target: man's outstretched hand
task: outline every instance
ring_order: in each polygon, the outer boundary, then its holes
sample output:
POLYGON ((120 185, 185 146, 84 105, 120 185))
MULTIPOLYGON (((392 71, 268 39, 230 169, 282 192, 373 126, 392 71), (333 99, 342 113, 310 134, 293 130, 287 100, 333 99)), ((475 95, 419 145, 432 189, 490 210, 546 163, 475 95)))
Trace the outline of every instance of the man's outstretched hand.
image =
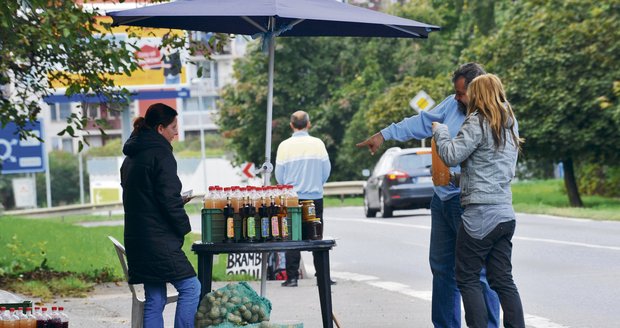
POLYGON ((356 145, 356 146, 362 148, 367 146, 372 156, 377 151, 384 141, 383 135, 379 132, 378 132, 364 141, 357 144, 356 145))

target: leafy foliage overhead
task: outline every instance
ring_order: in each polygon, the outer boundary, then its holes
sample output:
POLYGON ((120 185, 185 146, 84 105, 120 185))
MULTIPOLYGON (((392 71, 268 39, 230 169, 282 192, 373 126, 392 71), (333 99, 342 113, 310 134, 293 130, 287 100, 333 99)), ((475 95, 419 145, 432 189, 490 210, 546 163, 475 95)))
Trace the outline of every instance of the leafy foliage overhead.
POLYGON ((617 162, 620 156, 620 131, 617 127, 620 122, 617 113, 608 101, 616 98, 612 87, 620 78, 620 3, 615 0, 600 1, 564 0, 545 1, 539 0, 517 1, 512 9, 510 17, 495 36, 491 37, 472 50, 473 57, 482 62, 488 63, 488 68, 503 78, 520 123, 520 133, 526 138, 525 151, 528 155, 555 161, 570 159, 611 163, 617 162))
MULTIPOLYGON (((0 85, 4 86, 0 97, 1 112, 0 117, 1 127, 11 120, 22 128, 26 121, 36 119, 41 110, 41 100, 53 92, 52 85, 57 84, 67 85, 66 94, 69 96, 77 94, 93 94, 108 102, 113 99, 121 99, 129 94, 126 90, 115 90, 111 76, 118 74, 129 74, 138 67, 130 48, 125 48, 125 41, 114 41, 109 24, 99 25, 95 18, 97 14, 83 9, 72 1, 49 0, 7 0, 0 9, 0 85)), ((75 137, 75 127, 80 130, 87 122, 82 116, 73 115, 67 122, 73 124, 65 131, 75 137)), ((29 131, 20 129, 20 137, 26 137, 29 131)))

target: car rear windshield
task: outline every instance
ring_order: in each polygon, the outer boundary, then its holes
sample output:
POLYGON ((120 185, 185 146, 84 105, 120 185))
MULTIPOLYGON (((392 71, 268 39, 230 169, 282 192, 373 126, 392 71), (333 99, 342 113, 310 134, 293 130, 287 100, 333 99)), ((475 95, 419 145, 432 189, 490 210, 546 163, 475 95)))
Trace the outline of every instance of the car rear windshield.
POLYGON ((413 153, 399 156, 394 160, 394 168, 408 173, 412 173, 421 169, 429 168, 431 164, 431 154, 417 154, 413 153))

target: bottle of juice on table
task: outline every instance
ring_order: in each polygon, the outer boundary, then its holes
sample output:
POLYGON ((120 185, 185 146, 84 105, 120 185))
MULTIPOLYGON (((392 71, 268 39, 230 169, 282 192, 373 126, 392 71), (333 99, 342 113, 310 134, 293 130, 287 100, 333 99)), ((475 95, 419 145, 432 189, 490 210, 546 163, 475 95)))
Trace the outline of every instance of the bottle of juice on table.
POLYGON ((291 185, 287 185, 286 191, 287 189, 286 206, 289 207, 295 207, 299 206, 299 199, 298 195, 295 191, 293 186, 291 185))
POLYGON ((64 310, 64 307, 59 307, 59 311, 61 318, 62 328, 68 328, 69 326, 69 317, 64 310))
POLYGON ((242 194, 239 186, 233 186, 231 189, 231 195, 232 205, 234 209, 235 213, 239 213, 239 209, 241 208, 242 202, 242 194))
POLYGON ((280 206, 275 204, 275 196, 272 194, 270 197, 270 203, 269 210, 270 220, 271 236, 271 240, 276 241, 281 241, 280 225, 278 215, 280 211, 280 206))
POLYGON ((54 306, 52 306, 52 310, 49 314, 51 319, 50 320, 48 324, 48 328, 61 328, 62 324, 60 315, 58 311, 58 307, 54 306))
POLYGON ((215 193, 215 186, 210 186, 209 185, 207 195, 206 193, 203 200, 204 204, 204 208, 207 209, 211 209, 215 208, 215 197, 214 199, 215 193))
POLYGON ((17 311, 15 313, 16 317, 18 317, 18 327, 21 328, 26 328, 28 327, 27 322, 28 324, 28 316, 24 313, 23 308, 24 307, 18 307, 17 311))
POLYGON ((220 205, 222 206, 219 208, 223 210, 227 205, 227 202, 228 198, 232 196, 231 187, 224 187, 222 190, 221 196, 221 200, 220 205))
POLYGON ((285 205, 284 197, 285 197, 283 193, 280 197, 282 206, 279 206, 279 211, 278 215, 279 225, 280 235, 283 241, 284 240, 289 240, 288 219, 289 221, 287 208, 285 205))
POLYGON ((36 328, 37 324, 37 320, 33 312, 33 311, 32 307, 27 307, 26 311, 27 319, 27 323, 26 327, 31 328, 36 328))
POLYGON ((224 242, 225 242, 229 243, 234 242, 235 237, 234 214, 234 209, 232 205, 232 201, 230 197, 228 197, 227 200, 227 204, 223 211, 224 218, 226 221, 226 226, 225 237, 224 242))

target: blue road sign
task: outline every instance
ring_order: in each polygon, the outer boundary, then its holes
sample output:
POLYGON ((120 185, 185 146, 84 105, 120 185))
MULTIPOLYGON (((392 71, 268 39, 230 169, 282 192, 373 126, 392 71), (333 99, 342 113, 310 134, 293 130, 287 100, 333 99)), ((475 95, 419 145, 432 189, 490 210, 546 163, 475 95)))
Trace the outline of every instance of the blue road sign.
MULTIPOLYGON (((41 172, 45 171, 44 154, 44 147, 42 143, 34 138, 29 138, 21 141, 17 133, 17 127, 13 122, 9 122, 4 128, 0 128, 0 159, 1 165, 0 173, 4 174, 13 173, 26 173, 41 172)), ((33 134, 41 138, 43 137, 41 123, 37 121, 28 124, 28 129, 32 130, 33 134)))

